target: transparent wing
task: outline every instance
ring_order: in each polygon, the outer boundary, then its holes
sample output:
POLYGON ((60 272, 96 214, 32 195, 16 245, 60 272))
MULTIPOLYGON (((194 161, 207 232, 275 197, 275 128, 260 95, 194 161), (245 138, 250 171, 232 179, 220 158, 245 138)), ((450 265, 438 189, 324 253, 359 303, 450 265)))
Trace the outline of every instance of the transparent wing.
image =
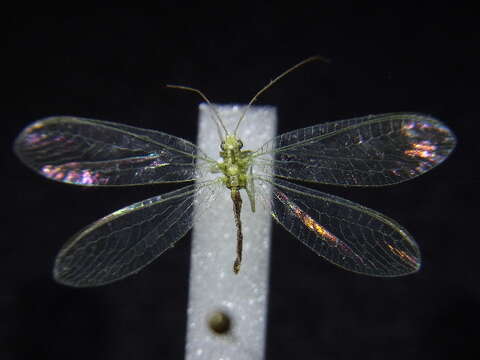
POLYGON ((62 248, 56 258, 54 269, 54 276, 57 281, 64 284, 77 287, 99 286, 119 280, 137 272, 146 266, 171 247, 193 227, 194 212, 201 215, 208 206, 214 202, 219 188, 218 184, 214 182, 186 186, 177 190, 136 203, 115 212, 91 224, 72 237, 62 248))
MULTIPOLYGON (((406 230, 394 221, 375 211, 350 201, 278 179, 269 179, 264 178, 257 181, 271 183, 273 187, 273 194, 270 207, 273 218, 289 232, 319 255, 331 262, 347 270, 367 275, 384 277, 405 275, 417 271, 420 266, 420 253, 416 243, 406 230)), ((261 195, 262 200, 269 197, 261 195)))
POLYGON ((93 186, 135 185, 140 184, 187 181, 195 178, 195 160, 198 158, 207 159, 195 145, 183 139, 163 133, 110 122, 73 117, 61 116, 45 118, 36 122, 24 129, 15 141, 14 148, 15 152, 24 163, 35 171, 46 177, 57 181, 80 185, 93 186))
POLYGON ((452 132, 444 125, 433 117, 412 113, 389 113, 391 114, 375 115, 317 125, 282 134, 263 146, 255 155, 257 166, 272 167, 275 175, 284 178, 330 184, 356 186, 374 186, 394 184, 405 181, 425 173, 445 160, 455 147, 456 140, 452 132), (272 152, 276 155, 273 161, 263 158, 272 152))

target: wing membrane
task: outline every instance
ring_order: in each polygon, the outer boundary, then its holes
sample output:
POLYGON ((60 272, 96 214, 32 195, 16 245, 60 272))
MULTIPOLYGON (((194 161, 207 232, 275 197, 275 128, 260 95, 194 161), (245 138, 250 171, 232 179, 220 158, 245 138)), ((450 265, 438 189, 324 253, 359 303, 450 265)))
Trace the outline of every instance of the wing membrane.
POLYGON ((269 180, 263 179, 273 184, 273 196, 271 202, 271 210, 273 218, 289 232, 319 255, 331 262, 347 270, 373 276, 395 276, 404 275, 417 271, 420 266, 420 253, 417 245, 407 231, 394 221, 377 212, 350 201, 278 179, 269 180))
POLYGON ((86 186, 100 186, 131 185, 168 182, 189 181, 195 178, 195 161, 197 157, 206 158, 195 145, 183 139, 153 130, 148 130, 120 124, 82 118, 61 116, 62 117, 51 117, 37 121, 22 131, 15 142, 14 148, 16 153, 25 164, 43 176, 57 181, 86 186))
POLYGON ((214 182, 204 184, 190 185, 175 191, 148 199, 131 205, 115 212, 95 222, 75 235, 62 247, 55 261, 54 274, 55 279, 64 284, 77 287, 98 286, 116 281, 135 273, 153 261, 165 251, 171 247, 192 228, 195 210, 201 215, 205 207, 209 206, 214 200, 217 190, 214 182))
POLYGON ((412 113, 392 113, 380 115, 369 116, 322 124, 286 133, 275 138, 260 149, 256 154, 259 167, 262 163, 262 156, 274 152, 275 161, 264 160, 264 166, 273 166, 275 175, 283 178, 330 184, 354 186, 374 186, 394 184, 408 180, 428 171, 445 160, 454 148, 456 141, 452 132, 438 120, 428 116, 412 113))

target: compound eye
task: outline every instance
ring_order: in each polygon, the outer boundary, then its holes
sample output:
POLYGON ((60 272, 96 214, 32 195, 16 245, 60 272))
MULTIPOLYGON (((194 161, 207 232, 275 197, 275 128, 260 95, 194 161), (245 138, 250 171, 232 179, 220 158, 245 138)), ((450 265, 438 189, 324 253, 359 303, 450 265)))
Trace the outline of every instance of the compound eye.
POLYGON ((239 145, 239 149, 243 148, 243 142, 240 140, 238 140, 239 145))
POLYGON ((225 151, 225 143, 226 142, 222 141, 220 146, 222 151, 225 151))

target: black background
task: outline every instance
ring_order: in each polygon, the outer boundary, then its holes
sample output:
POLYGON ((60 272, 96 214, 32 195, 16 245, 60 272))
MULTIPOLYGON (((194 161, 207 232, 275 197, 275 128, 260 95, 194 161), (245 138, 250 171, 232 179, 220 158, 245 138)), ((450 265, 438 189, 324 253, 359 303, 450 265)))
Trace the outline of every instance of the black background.
POLYGON ((89 16, 31 16, 23 13, 2 16, 2 90, 2 193, 3 207, 0 257, 0 359, 182 359, 184 351, 189 260, 189 236, 138 275, 109 286, 90 289, 71 289, 52 282, 51 273, 54 257, 64 241, 77 230, 112 211, 129 204, 175 188, 167 185, 122 189, 87 189, 55 183, 36 175, 20 163, 10 148, 15 137, 28 123, 46 116, 63 114, 95 118, 160 130, 195 142, 198 98, 193 94, 165 89, 167 82, 199 87, 216 103, 245 103, 269 80, 302 59, 317 54, 331 58, 332 64, 312 63, 290 75, 265 94, 258 103, 278 106, 279 133, 323 122, 382 112, 415 111, 436 115, 456 133, 459 144, 450 158, 434 171, 401 185, 377 189, 345 189, 325 186, 318 189, 342 196, 380 211, 402 224, 414 235, 422 250, 423 266, 419 274, 397 279, 372 278, 349 273, 324 261, 275 225, 271 270, 267 359, 404 359, 474 358, 478 356, 479 290, 477 276, 479 259, 476 160, 478 156, 478 18, 459 1, 453 5, 381 6, 355 5, 315 6, 291 3, 283 8, 243 2, 223 8, 204 5, 165 8, 154 11, 90 9, 89 16))

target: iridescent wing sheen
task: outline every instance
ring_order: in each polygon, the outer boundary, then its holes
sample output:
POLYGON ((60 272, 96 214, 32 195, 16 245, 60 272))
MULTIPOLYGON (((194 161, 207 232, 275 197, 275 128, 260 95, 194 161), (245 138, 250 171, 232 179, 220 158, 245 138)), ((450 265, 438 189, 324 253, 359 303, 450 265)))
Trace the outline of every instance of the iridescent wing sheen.
POLYGON ((180 138, 157 131, 138 128, 121 124, 75 117, 59 116, 42 119, 25 128, 15 141, 14 150, 21 160, 28 166, 41 175, 54 180, 67 183, 88 186, 101 186, 132 185, 171 182, 190 181, 196 179, 195 163, 197 158, 208 160, 194 144, 180 138))
POLYGON ((444 161, 455 147, 456 140, 449 128, 430 116, 413 113, 392 113, 380 115, 374 115, 316 125, 283 134, 273 139, 254 154, 257 167, 271 167, 276 177, 328 184, 356 186, 378 186, 399 183, 423 174, 444 161), (266 154, 275 153, 275 160, 263 159, 266 154))
POLYGON ((170 248, 191 229, 195 216, 201 216, 206 208, 214 202, 218 189, 222 189, 217 182, 207 182, 189 186, 133 204, 117 211, 93 223, 73 236, 62 248, 56 258, 54 269, 54 277, 58 282, 75 287, 86 287, 103 285, 119 280, 137 272, 153 261, 165 251, 170 248))
MULTIPOLYGON (((256 178, 260 182, 267 182, 273 184, 273 193, 269 205, 273 218, 289 232, 316 253, 331 262, 347 270, 368 275, 385 277, 406 275, 417 271, 420 266, 420 253, 417 245, 409 233, 401 226, 384 215, 355 203, 341 198, 275 178, 256 178)), ((264 194, 260 194, 261 202, 269 197, 264 194)), ((257 185, 257 192, 263 187, 257 185)))

